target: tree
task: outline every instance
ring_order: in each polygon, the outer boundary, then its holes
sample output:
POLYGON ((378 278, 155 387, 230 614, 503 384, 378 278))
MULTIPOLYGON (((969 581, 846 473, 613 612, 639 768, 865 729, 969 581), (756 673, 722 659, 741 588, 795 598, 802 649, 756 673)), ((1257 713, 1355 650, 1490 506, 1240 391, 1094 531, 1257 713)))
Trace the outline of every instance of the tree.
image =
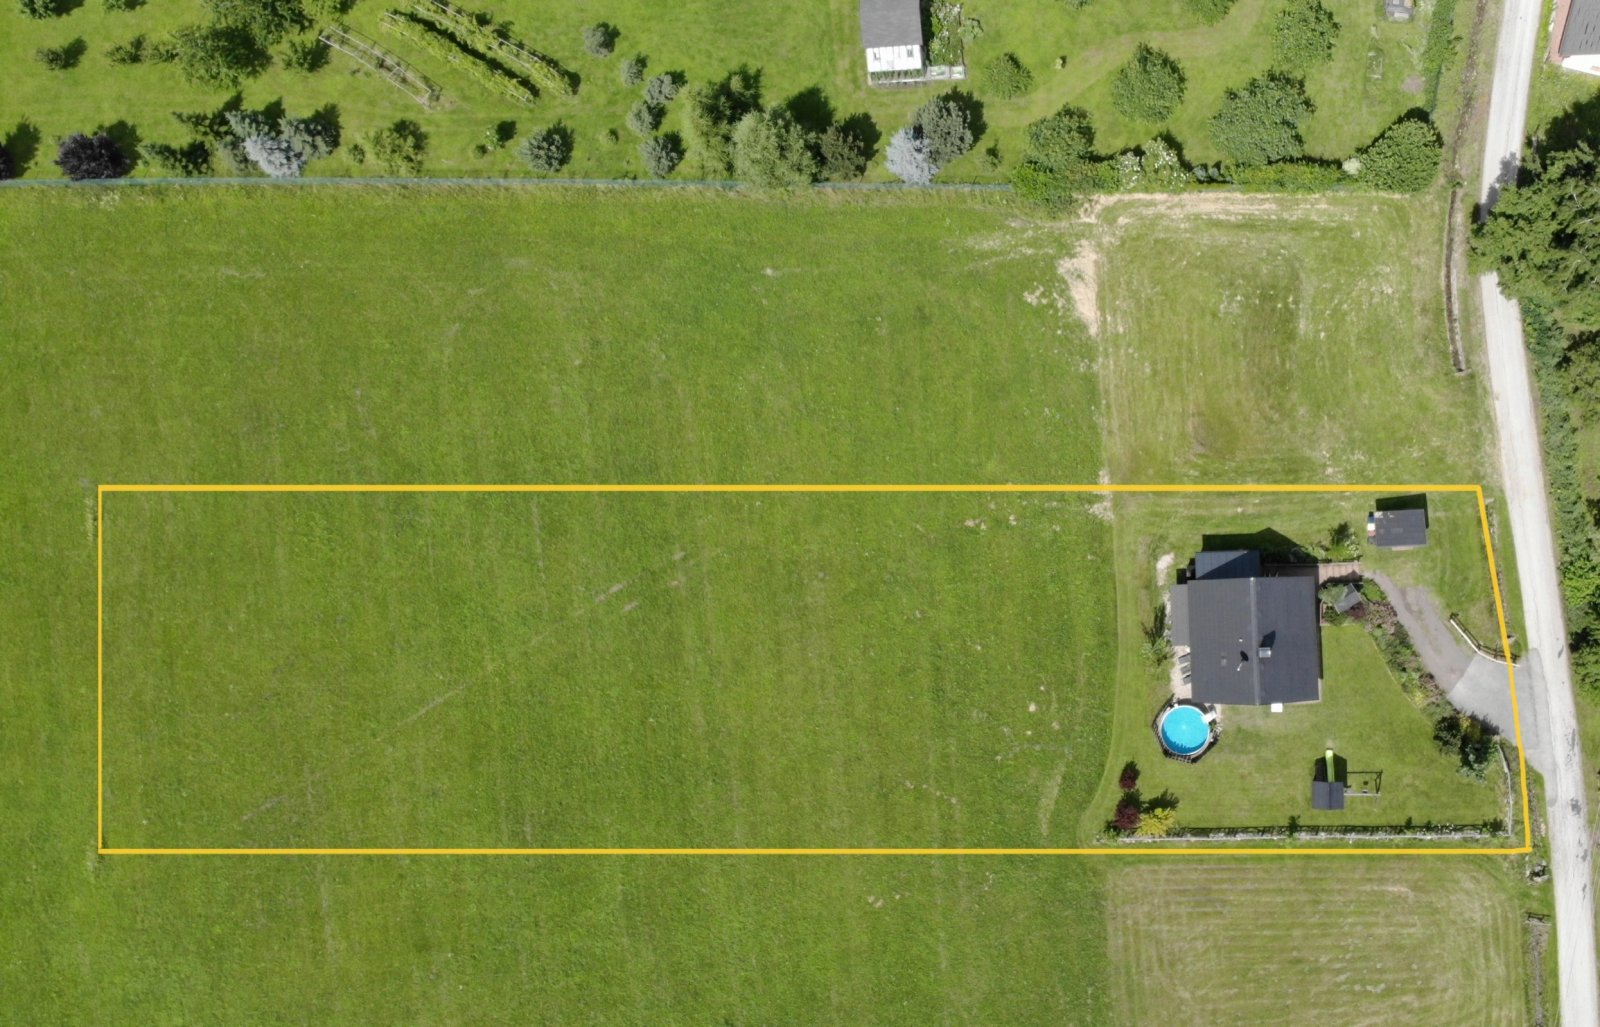
POLYGON ((302 119, 283 117, 275 123, 261 113, 241 110, 228 112, 226 117, 245 158, 270 177, 281 178, 299 177, 309 161, 328 155, 337 143, 333 130, 328 123, 316 118, 302 119))
POLYGON ((1275 50, 1277 67, 1299 71, 1331 60, 1335 43, 1340 27, 1332 13, 1317 0, 1290 0, 1279 10, 1276 21, 1275 50))
POLYGON ((1528 157, 1519 183, 1505 188, 1486 220, 1476 227, 1472 238, 1472 263, 1476 271, 1498 273, 1501 284, 1512 296, 1547 308, 1563 331, 1576 336, 1600 331, 1600 161, 1586 143, 1577 143, 1572 149, 1528 157))
POLYGON ((1119 787, 1124 793, 1136 789, 1140 773, 1137 762, 1130 760, 1123 767, 1119 776, 1119 787))
POLYGON ((886 149, 885 164, 888 170, 904 182, 914 185, 928 185, 939 169, 932 157, 930 142, 908 128, 902 128, 892 136, 886 149))
POLYGON ((108 179, 122 177, 131 169, 132 162, 115 141, 103 131, 92 136, 78 133, 69 136, 60 142, 55 162, 69 178, 75 181, 108 179))
POLYGON ((660 124, 664 113, 661 109, 641 99, 634 102, 628 113, 625 123, 630 130, 639 136, 650 136, 660 124))
POLYGON ((619 74, 622 84, 629 87, 636 86, 643 81, 646 67, 646 59, 641 55, 637 55, 624 60, 619 66, 619 74))
POLYGON ((139 64, 143 60, 146 37, 142 34, 133 37, 125 42, 112 44, 107 47, 106 54, 108 61, 115 65, 130 65, 139 64))
POLYGON ((1093 184, 1094 168, 1093 151, 1094 131, 1088 113, 1080 108, 1065 106, 1052 115, 1030 124, 1026 132, 1027 145, 1022 162, 1012 171, 1012 188, 1023 198, 1052 211, 1062 211, 1074 205, 1093 184))
POLYGON ((1006 53, 998 56, 985 65, 983 72, 985 85, 989 91, 1002 98, 1011 98, 1022 95, 1031 89, 1033 84, 1032 74, 1014 54, 1006 53))
POLYGON ((732 172, 733 159, 732 138, 733 127, 746 115, 760 107, 759 77, 746 68, 738 68, 717 84, 696 86, 690 90, 687 99, 687 126, 691 144, 699 152, 704 174, 710 175, 726 175, 732 172))
POLYGON ((1253 80, 1240 90, 1227 90, 1221 110, 1211 119, 1210 128, 1213 141, 1234 163, 1248 166, 1293 159, 1302 156, 1303 146, 1298 125, 1313 113, 1314 107, 1305 93, 1303 83, 1280 73, 1273 72, 1253 80))
POLYGON ((173 57, 186 77, 194 84, 210 88, 233 88, 243 80, 265 70, 270 57, 250 32, 239 27, 226 25, 185 26, 172 33, 173 57))
POLYGON ((109 13, 113 13, 131 11, 142 4, 144 0, 102 0, 102 5, 104 10, 109 13))
POLYGON ((1407 118, 1393 124, 1357 155, 1358 178, 1364 183, 1380 190, 1402 192, 1416 192, 1427 188, 1437 178, 1443 154, 1443 144, 1438 132, 1430 122, 1417 118, 1407 118))
POLYGON ((548 173, 558 172, 570 161, 573 145, 571 132, 558 125, 530 134, 518 148, 517 153, 533 171, 548 173))
POLYGON ((1186 0, 1187 6, 1207 24, 1213 24, 1221 20, 1231 9, 1236 0, 1186 0))
POLYGON ((217 25, 240 29, 255 38, 259 44, 274 45, 293 32, 304 30, 310 26, 310 22, 298 0, 204 0, 217 25))
POLYGON ((1183 99, 1186 91, 1186 79, 1178 62, 1165 53, 1141 43, 1128 62, 1119 70, 1112 83, 1111 94, 1114 108, 1126 117, 1153 122, 1166 120, 1183 99))
POLYGON ((867 162, 864 144, 856 134, 838 124, 833 124, 817 138, 817 149, 821 177, 828 181, 846 181, 858 179, 865 173, 867 162))
POLYGON ((63 12, 64 5, 62 0, 19 0, 19 10, 27 17, 38 20, 44 20, 57 16, 63 12))
POLYGON ((66 70, 75 66, 82 51, 82 41, 78 40, 61 46, 39 48, 35 53, 36 60, 48 70, 66 70))
POLYGON ((585 51, 592 56, 602 58, 609 57, 614 51, 616 32, 611 26, 605 23, 599 23, 585 27, 582 31, 583 46, 585 51))
POLYGON ((735 176, 741 180, 763 188, 788 188, 808 184, 816 179, 818 168, 807 135, 784 107, 772 107, 745 115, 735 128, 732 138, 735 176))
POLYGON ((640 156, 646 170, 653 178, 664 178, 671 174, 681 160, 683 154, 675 136, 653 136, 640 142, 639 147, 640 156))
POLYGON ((426 136, 418 124, 407 119, 402 119, 372 134, 370 141, 370 153, 389 174, 415 174, 421 171, 427 143, 426 136))
POLYGON ((666 106, 676 97, 679 91, 679 85, 676 77, 668 72, 650 77, 644 93, 646 102, 659 106, 666 106))
POLYGON ((928 100, 914 112, 910 126, 912 132, 927 141, 931 158, 938 168, 944 168, 970 150, 974 140, 969 109, 954 93, 928 100))
POLYGON ((307 74, 317 71, 326 64, 329 56, 329 47, 319 39, 314 38, 309 40, 290 40, 286 46, 280 62, 285 68, 307 74))
POLYGON ((1141 803, 1137 792, 1125 791, 1115 808, 1112 824, 1113 831, 1124 834, 1131 834, 1138 830, 1142 817, 1141 803))

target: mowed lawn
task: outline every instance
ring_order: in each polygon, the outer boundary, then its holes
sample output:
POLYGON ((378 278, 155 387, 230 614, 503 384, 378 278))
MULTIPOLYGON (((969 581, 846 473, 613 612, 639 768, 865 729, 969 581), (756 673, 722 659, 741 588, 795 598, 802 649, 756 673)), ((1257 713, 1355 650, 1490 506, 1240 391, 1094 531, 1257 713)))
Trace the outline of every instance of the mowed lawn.
MULTIPOLYGON (((415 119, 429 138, 426 173, 457 176, 528 174, 512 147, 477 156, 473 150, 499 122, 512 121, 521 136, 559 122, 575 134, 571 176, 638 177, 645 173, 625 118, 641 87, 621 84, 618 66, 628 55, 645 54, 650 73, 675 72, 693 83, 712 83, 741 66, 758 73, 765 104, 791 103, 809 124, 864 115, 872 127, 875 179, 890 179, 880 160, 888 139, 924 101, 947 90, 948 84, 888 89, 867 86, 857 0, 825 0, 764 6, 756 16, 747 5, 719 0, 667 7, 641 0, 501 0, 467 5, 509 26, 516 39, 554 58, 581 80, 574 97, 543 96, 531 107, 519 105, 380 26, 384 10, 408 4, 355 3, 341 19, 412 64, 443 88, 442 101, 430 111, 340 53, 311 75, 285 69, 280 59, 241 89, 244 104, 255 109, 280 101, 289 114, 302 117, 331 104, 348 144, 399 118, 415 119), (581 29, 602 20, 620 30, 615 57, 601 59, 583 52, 581 29)), ((1206 26, 1183 0, 1072 7, 1053 0, 965 7, 985 30, 965 51, 970 75, 959 86, 983 105, 981 145, 943 173, 952 181, 1002 180, 1023 152, 1025 125, 1069 103, 1092 112, 1101 150, 1110 153, 1170 132, 1193 163, 1221 160, 1207 127, 1228 90, 1269 69, 1279 0, 1240 0, 1220 23, 1206 26), (1186 99, 1166 123, 1130 121, 1111 104, 1111 81, 1142 42, 1163 49, 1180 61, 1188 80, 1186 99), (1034 88, 1022 97, 1002 98, 990 89, 981 68, 1005 53, 1013 53, 1033 72, 1034 88), (990 168, 980 152, 997 143, 1004 165, 990 168)), ((182 143, 188 137, 171 112, 214 110, 232 91, 194 86, 172 65, 113 66, 105 50, 140 34, 155 42, 177 27, 205 22, 208 10, 196 0, 142 4, 129 12, 106 12, 96 0, 43 22, 26 18, 12 5, 0 11, 0 63, 8 68, 7 89, 0 97, 0 134, 32 177, 54 177, 54 139, 73 132, 114 125, 124 139, 182 143), (83 39, 86 51, 76 68, 50 72, 35 60, 35 50, 83 39)), ((1340 160, 1371 140, 1400 115, 1423 102, 1420 57, 1430 15, 1422 9, 1410 24, 1391 23, 1367 0, 1327 0, 1341 26, 1331 61, 1301 72, 1317 110, 1302 127, 1308 153, 1340 160)), ((356 165, 347 146, 311 167, 313 174, 354 175, 382 173, 374 162, 356 165)), ((683 102, 671 105, 661 131, 684 132, 683 102)), ((702 178, 708 173, 692 151, 677 176, 702 178)))
POLYGON ((1110 871, 1107 919, 1111 957, 1118 970, 1115 987, 1117 1022, 1131 1026, 1162 1022, 1177 1012, 1198 1022, 1237 1027, 1267 1023, 1282 1025, 1482 1024, 1519 1025, 1531 1022, 1525 981, 1527 944, 1523 917, 1492 864, 1472 860, 1392 857, 1371 860, 1325 859, 1210 861, 1197 857, 1119 866, 1110 871))
MULTIPOLYGON (((109 858, 95 852, 95 485, 106 482, 885 481, 1092 480, 1100 461, 1091 350, 1076 323, 1024 294, 1053 280, 1060 251, 1046 232, 1021 246, 1009 212, 969 206, 774 204, 720 197, 467 192, 213 191, 0 196, 0 290, 6 310, 0 425, 7 444, 0 516, 11 550, 0 591, 0 684, 8 698, 0 772, 12 785, 0 812, 0 917, 15 937, 0 959, 0 1022, 574 1022, 1103 1023, 1110 1017, 1099 870, 1080 860, 816 859, 109 858)), ((327 532, 336 565, 287 564, 358 583, 365 554, 436 609, 404 597, 324 594, 264 589, 259 602, 280 629, 311 611, 369 619, 393 608, 422 632, 408 643, 452 654, 445 678, 397 683, 403 703, 351 696, 398 722, 462 683, 476 683, 412 725, 453 741, 488 675, 509 672, 511 636, 441 637, 464 621, 451 602, 489 604, 502 579, 430 576, 373 537, 327 532), (501 661, 486 671, 478 643, 495 642, 501 661)), ((260 781, 161 797, 152 823, 110 794, 112 831, 154 840, 258 830, 238 818, 304 779, 255 745, 239 757, 270 769, 260 781)), ((598 574, 572 574, 572 606, 620 618, 627 589, 599 605, 594 596, 680 549, 706 560, 716 548, 679 521, 629 528, 634 554, 584 550, 598 574)), ((139 655, 108 639, 113 674, 135 656, 203 674, 200 661, 234 659, 217 642, 223 606, 199 591, 150 600, 208 633, 150 638, 139 655)), ((916 537, 883 515, 777 539, 795 569, 839 567, 850 555, 815 550, 854 531, 908 556, 916 537)), ((489 787, 460 813, 431 809, 427 790, 397 808, 427 822, 428 842, 522 829, 489 787)), ((184 499, 171 523, 263 546, 298 527, 210 514, 184 499)), ((373 790, 434 779, 395 735, 384 758, 366 762, 373 790)), ((308 739, 369 739, 333 717, 270 725, 284 757, 308 739)), ((174 556, 214 590, 248 571, 220 550, 174 556)), ((464 575, 498 521, 461 515, 451 560, 464 575)), ((160 531, 118 535, 136 508, 109 497, 111 559, 161 541, 160 531)), ((780 826, 794 835, 866 833, 867 818, 827 825, 828 802, 794 792, 818 817, 780 826)), ((260 688, 276 665, 212 683, 215 707, 263 716, 265 704, 230 700, 230 686, 260 688)), ((572 692, 564 699, 605 740, 631 716, 572 692)), ((943 784, 933 744, 977 737, 966 723, 952 739, 919 738, 917 784, 943 784)), ((634 813, 700 797, 664 782, 654 794, 620 796, 634 813)), ((191 686, 155 712, 201 732, 191 686)), ((354 803, 315 834, 373 835, 354 803)), ((335 654, 379 677, 407 651, 335 654)), ((538 785, 498 751, 481 755, 525 796, 538 785)), ((137 755, 155 761, 206 743, 169 734, 137 755)), ((931 804, 900 811, 903 836, 936 825, 931 804)), ((530 508, 507 505, 513 540, 527 554, 530 508)), ((141 739, 118 734, 118 694, 108 694, 112 758, 141 739)), ((1036 720, 1018 695, 996 703, 1013 729, 1036 720)), ((1071 566, 1011 571, 1010 581, 1060 582, 1071 566)), ((112 617, 158 617, 117 603, 116 574, 160 569, 114 566, 112 617)), ((1001 547, 1010 526, 999 510, 975 512, 1001 547)), ((993 757, 993 735, 979 749, 1001 780, 1023 780, 993 757)), ((952 534, 965 523, 927 517, 923 527, 952 534)), ((1042 786, 1016 818, 1036 824, 1042 786)), ((740 818, 722 812, 710 826, 729 833, 740 818)), ((1041 672, 1067 681, 1060 654, 1041 672)), ((927 612, 957 624, 935 595, 927 612)), ((970 599, 981 582, 946 582, 970 599)))
MULTIPOLYGON (((1457 374, 1452 370, 1439 271, 1443 217, 1434 204, 1379 197, 1268 198, 1243 196, 1191 201, 1113 202, 1101 213, 1096 245, 1097 309, 1108 410, 1107 446, 1112 479, 1187 482, 1468 482, 1490 480, 1492 423, 1482 374, 1457 374)), ((1469 366, 1481 367, 1475 346, 1468 351, 1469 366)))
POLYGON ((1101 572, 1110 529, 1087 510, 1088 497, 950 495, 117 494, 106 496, 106 839, 109 846, 699 847, 1069 846, 1078 812, 1099 783, 1109 715, 1102 658, 1113 634, 1112 583, 1101 572))

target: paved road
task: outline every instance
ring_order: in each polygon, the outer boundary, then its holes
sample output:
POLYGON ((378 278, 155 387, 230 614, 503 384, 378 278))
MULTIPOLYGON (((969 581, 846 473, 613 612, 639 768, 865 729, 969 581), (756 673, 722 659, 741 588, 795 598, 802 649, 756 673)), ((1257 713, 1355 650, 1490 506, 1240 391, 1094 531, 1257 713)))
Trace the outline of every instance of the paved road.
MULTIPOLYGON (((1502 294, 1493 275, 1480 278, 1490 381, 1500 439, 1500 455, 1518 567, 1531 678, 1519 682, 1525 689, 1538 685, 1530 700, 1542 707, 1552 766, 1545 774, 1548 828, 1555 895, 1561 1024, 1574 1026, 1600 1024, 1600 981, 1597 977, 1591 839, 1588 827, 1583 759, 1578 740, 1572 684, 1539 431, 1519 308, 1502 294)), ((1527 103, 1541 9, 1540 0, 1505 0, 1488 121, 1480 199, 1491 204, 1516 164, 1524 140, 1527 103)))

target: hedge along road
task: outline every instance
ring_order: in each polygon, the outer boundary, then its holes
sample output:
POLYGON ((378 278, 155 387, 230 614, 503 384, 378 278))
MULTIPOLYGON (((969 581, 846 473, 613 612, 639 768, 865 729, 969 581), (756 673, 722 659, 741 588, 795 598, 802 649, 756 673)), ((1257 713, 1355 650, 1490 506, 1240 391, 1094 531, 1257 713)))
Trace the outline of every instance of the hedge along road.
MULTIPOLYGON (((389 186, 432 186, 634 188, 692 188, 734 190, 746 187, 745 183, 732 180, 578 179, 571 178, 411 177, 223 177, 198 176, 186 178, 180 177, 121 178, 74 181, 69 179, 20 179, 0 180, 0 189, 129 187, 152 186, 389 186)), ((810 185, 812 189, 842 191, 898 191, 1011 193, 1013 188, 1007 183, 934 183, 915 185, 901 183, 817 182, 810 185)))
MULTIPOLYGON (((1527 662, 1533 677, 1532 701, 1541 705, 1549 738, 1549 767, 1545 775, 1548 830, 1555 895, 1561 1024, 1600 1024, 1600 992, 1597 987, 1592 851, 1586 806, 1584 763, 1579 741, 1562 600, 1543 462, 1542 443, 1519 306, 1500 291, 1496 276, 1480 276, 1490 382, 1499 434, 1503 480, 1510 512, 1528 644, 1527 662)), ((1493 204, 1501 187, 1515 176, 1524 138, 1530 81, 1541 12, 1541 0, 1506 0, 1495 64, 1479 198, 1484 209, 1493 204)))

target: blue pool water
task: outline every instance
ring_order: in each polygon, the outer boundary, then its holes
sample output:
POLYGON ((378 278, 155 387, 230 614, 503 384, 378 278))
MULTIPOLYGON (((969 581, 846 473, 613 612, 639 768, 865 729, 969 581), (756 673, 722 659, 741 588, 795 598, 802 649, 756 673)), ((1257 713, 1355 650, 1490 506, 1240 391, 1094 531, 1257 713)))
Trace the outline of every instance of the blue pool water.
POLYGON ((1170 751, 1179 755, 1191 755, 1204 748, 1209 738, 1210 729, 1201 711, 1193 706, 1177 705, 1169 709, 1161 720, 1159 731, 1162 741, 1170 751))

